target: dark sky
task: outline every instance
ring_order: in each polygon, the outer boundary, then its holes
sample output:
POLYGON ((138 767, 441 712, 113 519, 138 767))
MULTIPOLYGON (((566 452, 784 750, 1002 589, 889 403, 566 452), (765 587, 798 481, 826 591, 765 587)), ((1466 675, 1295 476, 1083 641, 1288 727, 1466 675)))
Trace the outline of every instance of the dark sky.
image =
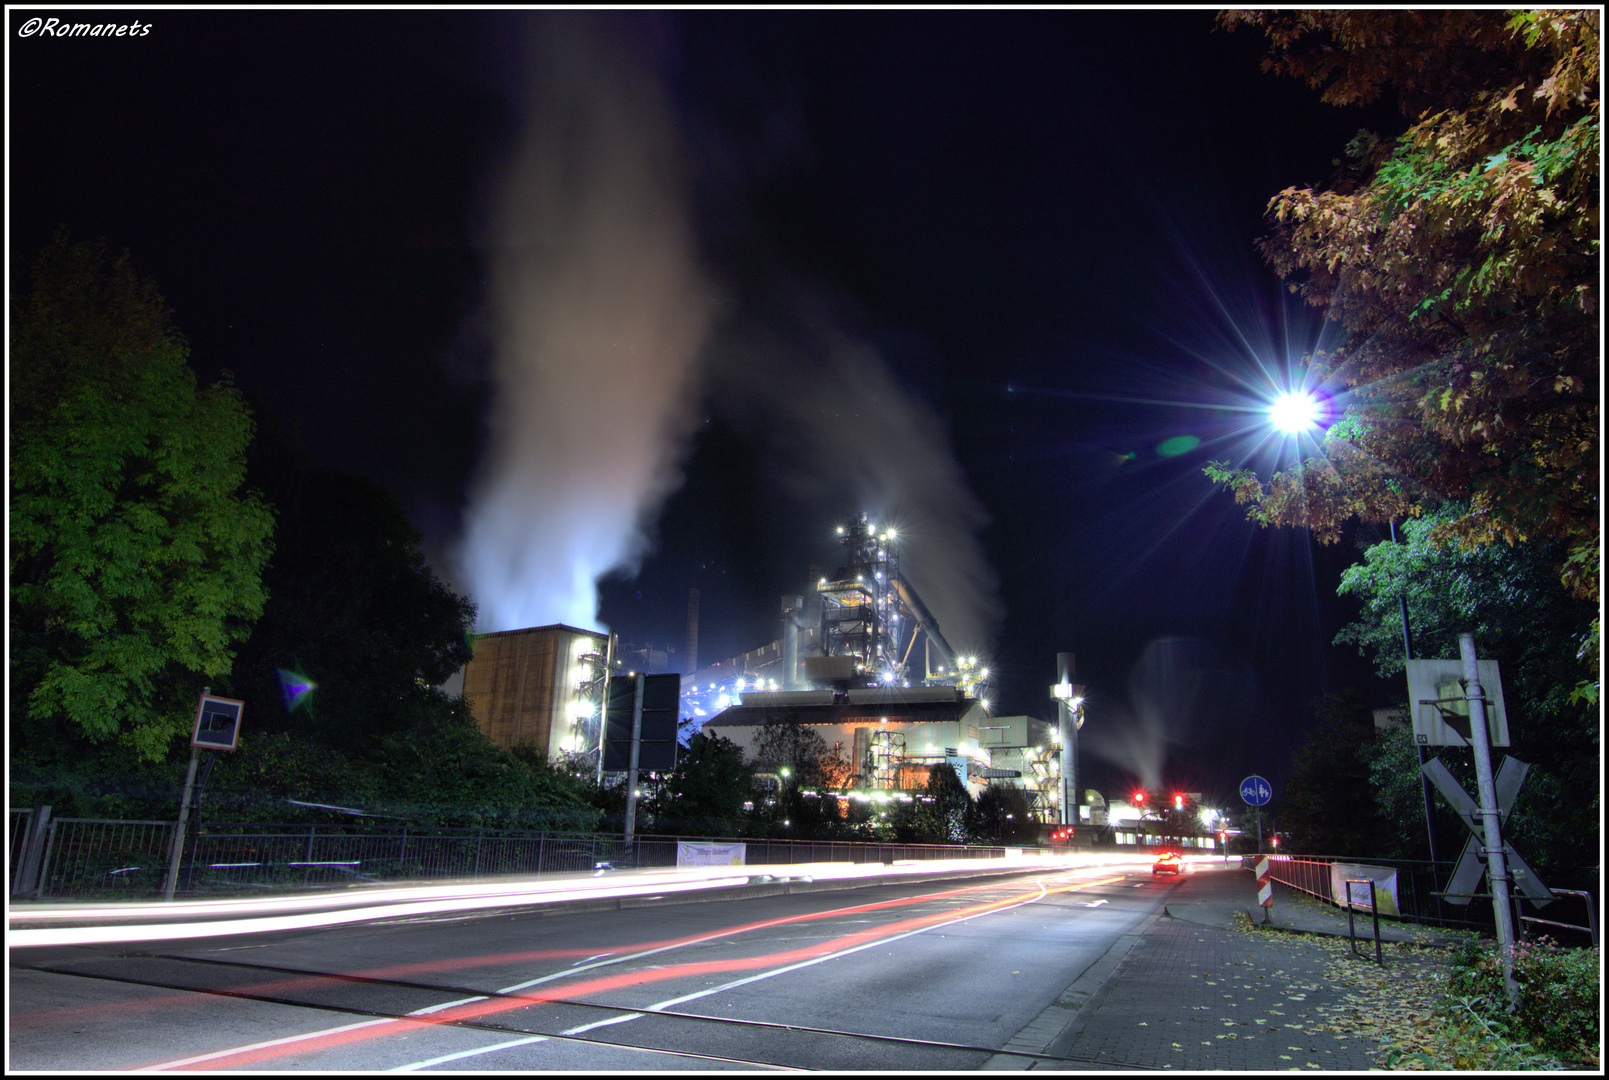
MULTIPOLYGON (((70 18, 150 27, 133 38, 22 36, 32 12, 10 11, 10 268, 14 281, 56 225, 124 249, 164 291, 205 377, 226 369, 263 406, 295 423, 317 461, 374 478, 404 501, 440 573, 491 611, 461 559, 472 509, 499 469, 573 421, 606 460, 631 441, 610 429, 657 416, 630 370, 569 361, 562 392, 549 372, 522 391, 546 402, 527 416, 499 359, 515 313, 554 325, 601 297, 589 335, 646 311, 642 343, 614 344, 647 375, 675 367, 657 444, 584 487, 625 492, 624 561, 601 587, 602 621, 632 640, 681 648, 689 587, 702 591, 700 655, 705 662, 774 640, 779 596, 802 589, 809 565, 836 566, 833 526, 857 510, 911 526, 907 566, 945 630, 992 662, 997 712, 1048 716, 1056 652, 1073 651, 1090 698, 1084 770, 1094 784, 1146 774, 1230 798, 1246 773, 1283 774, 1317 694, 1351 685, 1389 702, 1361 659, 1328 644, 1354 611, 1333 594, 1352 547, 1320 549, 1304 533, 1259 531, 1200 471, 1214 457, 1272 465, 1254 408, 1319 340, 1316 320, 1284 294, 1253 249, 1267 198, 1286 186, 1323 182, 1357 128, 1400 129, 1391 109, 1339 110, 1258 69, 1260 38, 1214 31, 1210 11, 1074 11, 658 12, 569 21, 521 12, 123 11, 70 18), (539 302, 507 301, 551 271, 596 258, 539 302), (562 394, 607 405, 603 420, 539 412, 562 394), (640 215, 648 232, 600 241, 640 215), (519 244, 533 276, 509 278, 519 244)), ((549 502, 554 477, 525 477, 510 501, 559 507, 516 533, 595 513, 588 502, 549 502)))

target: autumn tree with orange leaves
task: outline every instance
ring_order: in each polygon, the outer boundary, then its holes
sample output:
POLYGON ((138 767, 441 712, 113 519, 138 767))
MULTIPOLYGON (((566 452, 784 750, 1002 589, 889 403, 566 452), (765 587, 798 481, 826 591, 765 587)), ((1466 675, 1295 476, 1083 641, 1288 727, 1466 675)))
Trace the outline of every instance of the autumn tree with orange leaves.
POLYGON ((1596 600, 1599 574, 1599 12, 1592 10, 1471 10, 1225 11, 1217 19, 1221 29, 1259 29, 1270 43, 1263 70, 1302 79, 1333 105, 1367 104, 1390 92, 1412 125, 1396 139, 1362 132, 1347 146, 1347 169, 1326 188, 1289 188, 1270 199, 1260 250, 1290 289, 1347 331, 1341 348, 1312 358, 1317 374, 1346 390, 1344 414, 1323 438, 1322 453, 1266 480, 1221 461, 1207 467, 1260 524, 1307 526, 1321 542, 1335 542, 1349 519, 1382 522, 1414 516, 1448 498, 1467 500, 1469 511, 1445 521, 1438 540, 1470 546, 1555 539, 1569 546, 1561 577, 1578 596, 1596 600))

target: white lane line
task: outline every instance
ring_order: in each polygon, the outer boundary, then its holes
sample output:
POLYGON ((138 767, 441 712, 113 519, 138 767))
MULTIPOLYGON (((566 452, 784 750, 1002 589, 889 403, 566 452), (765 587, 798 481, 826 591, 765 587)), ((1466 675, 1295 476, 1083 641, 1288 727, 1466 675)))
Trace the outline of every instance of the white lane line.
POLYGON ((453 1007, 488 1000, 488 996, 482 995, 434 1005, 411 1011, 407 1016, 418 1016, 427 1015, 453 1007))
POLYGON ((623 1023, 640 1018, 641 1012, 633 1012, 628 1014, 579 1026, 563 1031, 561 1035, 570 1036, 582 1034, 594 1030, 623 1023))
POLYGON ((867 949, 891 943, 935 929, 958 924, 1001 911, 1035 902, 1049 894, 1042 882, 1038 884, 1040 895, 1009 906, 971 914, 961 918, 914 929, 891 937, 883 937, 849 948, 751 976, 718 986, 648 1006, 644 1012, 653 1012, 753 983, 867 949))
POLYGON ((392 1019, 386 1018, 346 1025, 309 1033, 260 1042, 159 1064, 132 1070, 138 1072, 169 1070, 254 1050, 294 1043, 327 1035, 379 1025, 395 1023, 392 1019))
MULTIPOLYGON (((784 974, 836 958, 903 939, 934 929, 957 924, 1010 908, 1004 907, 987 912, 979 912, 957 919, 911 930, 892 937, 880 938, 826 955, 751 976, 702 991, 667 1000, 627 1014, 567 1029, 559 1034, 565 1036, 573 1036, 604 1027, 630 1022, 650 1013, 662 1011, 673 1006, 784 974)), ((496 1051, 511 1043, 468 1051, 453 1056, 453 1060, 496 1051)), ((1021 906, 1044 899, 1049 893, 1042 882, 1038 882, 1040 894, 1009 907, 1021 906)), ((419 1066, 405 1066, 393 1071, 405 1071, 419 1066)), ((645 956, 664 950, 653 950, 639 955, 645 956)))
POLYGON ((391 1068, 389 1072, 415 1071, 482 1054, 540 1042, 548 1041, 549 1036, 531 1036, 485 1047, 477 1048, 391 1068))

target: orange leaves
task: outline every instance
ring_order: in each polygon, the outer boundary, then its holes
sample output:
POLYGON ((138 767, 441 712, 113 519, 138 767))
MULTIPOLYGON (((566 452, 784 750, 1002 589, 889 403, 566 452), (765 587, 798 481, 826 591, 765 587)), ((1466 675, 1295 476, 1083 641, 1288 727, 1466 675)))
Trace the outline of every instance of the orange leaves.
POLYGON ((1326 438, 1323 456, 1262 483, 1246 474, 1208 471, 1257 522, 1308 527, 1320 540, 1334 540, 1351 517, 1380 521, 1415 514, 1422 502, 1444 496, 1471 499, 1475 509, 1454 530, 1464 543, 1517 542, 1538 535, 1597 544, 1600 357, 1598 313, 1599 197, 1599 14, 1584 10, 1305 11, 1223 12, 1219 26, 1260 28, 1272 45, 1265 69, 1303 79, 1334 103, 1363 102, 1391 88, 1413 126, 1392 142, 1361 133, 1347 148, 1367 182, 1337 190, 1287 187, 1267 203, 1268 234, 1256 246, 1291 289, 1349 332, 1342 349, 1316 360, 1316 373, 1352 390, 1345 435, 1326 438))

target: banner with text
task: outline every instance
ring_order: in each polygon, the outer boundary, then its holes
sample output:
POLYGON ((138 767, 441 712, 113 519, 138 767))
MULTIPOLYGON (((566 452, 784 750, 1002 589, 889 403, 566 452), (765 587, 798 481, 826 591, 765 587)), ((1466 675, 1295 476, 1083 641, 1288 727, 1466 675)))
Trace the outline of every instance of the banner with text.
POLYGON ((690 842, 677 842, 677 863, 678 867, 697 866, 745 866, 746 845, 741 843, 729 844, 690 842))
POLYGON ((1380 914, 1390 916, 1400 915, 1397 891, 1397 869, 1356 864, 1334 863, 1330 866, 1331 878, 1331 894, 1341 906, 1364 910, 1370 909, 1370 889, 1362 880, 1374 881, 1373 893, 1380 914))

